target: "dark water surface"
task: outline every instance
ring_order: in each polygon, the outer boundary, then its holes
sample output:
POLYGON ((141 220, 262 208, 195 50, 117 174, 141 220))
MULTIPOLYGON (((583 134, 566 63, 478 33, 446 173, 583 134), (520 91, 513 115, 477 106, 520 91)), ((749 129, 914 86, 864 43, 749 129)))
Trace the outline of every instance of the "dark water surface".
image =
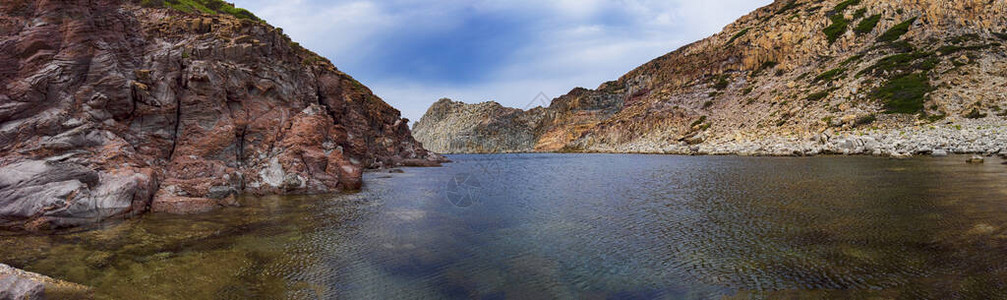
POLYGON ((407 169, 405 174, 368 173, 364 193, 321 197, 242 198, 243 207, 192 216, 150 215, 93 229, 48 236, 0 235, 0 263, 95 287, 101 299, 236 299, 259 298, 324 299, 704 299, 819 298, 942 299, 1007 299, 1007 168, 997 160, 983 165, 966 165, 963 158, 896 160, 865 157, 772 158, 615 155, 487 155, 451 157, 457 161, 443 168, 407 169))

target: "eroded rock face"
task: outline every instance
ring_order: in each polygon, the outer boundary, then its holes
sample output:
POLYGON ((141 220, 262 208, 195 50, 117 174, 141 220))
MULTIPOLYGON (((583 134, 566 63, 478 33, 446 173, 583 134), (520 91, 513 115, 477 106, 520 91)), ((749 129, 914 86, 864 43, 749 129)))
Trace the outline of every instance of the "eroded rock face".
POLYGON ((422 141, 426 148, 439 153, 486 153, 509 152, 529 152, 534 150, 538 126, 546 116, 541 108, 525 112, 518 109, 506 108, 495 102, 488 102, 470 105, 448 99, 442 99, 433 105, 413 129, 416 139, 422 141))
MULTIPOLYGON (((735 21, 718 34, 686 46, 647 63, 619 78, 592 90, 577 88, 551 102, 540 122, 530 125, 522 124, 511 130, 501 127, 492 132, 520 132, 517 136, 496 139, 524 139, 523 128, 534 127, 534 151, 565 151, 793 155, 836 153, 895 155, 927 153, 941 149, 953 152, 1007 152, 1007 97, 1002 91, 1007 82, 1007 24, 1007 3, 1002 1, 884 0, 841 1, 778 0, 735 21), (852 149, 836 141, 858 141, 852 149), (833 19, 841 17, 847 25, 838 27, 833 19), (877 143, 860 140, 867 135, 877 143)), ((442 126, 418 136, 421 142, 442 144, 453 136, 465 135, 469 141, 489 141, 477 131, 442 126)), ((466 115, 431 118, 444 125, 470 118, 489 124, 508 118, 487 113, 477 117, 466 115)), ((478 152, 479 142, 470 148, 446 147, 452 152, 478 152)), ((504 151, 524 151, 527 146, 500 149, 504 151)))
POLYGON ((326 193, 360 188, 362 169, 397 166, 406 160, 438 160, 412 139, 407 120, 354 79, 336 69, 328 61, 290 41, 280 30, 264 23, 221 15, 192 15, 168 9, 143 8, 126 1, 33 1, 6 1, 0 11, 0 223, 9 226, 67 226, 145 212, 152 207, 174 212, 198 211, 224 203, 235 193, 274 194, 326 193))

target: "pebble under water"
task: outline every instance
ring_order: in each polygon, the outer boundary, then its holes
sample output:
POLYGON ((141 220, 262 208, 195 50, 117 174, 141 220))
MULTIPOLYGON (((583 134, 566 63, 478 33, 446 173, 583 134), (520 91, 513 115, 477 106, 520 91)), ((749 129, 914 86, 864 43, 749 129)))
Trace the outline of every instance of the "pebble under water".
POLYGON ((762 299, 839 299, 862 298, 905 299, 1007 299, 1007 168, 997 161, 968 166, 961 157, 896 160, 867 157, 778 158, 552 154, 519 154, 511 155, 459 155, 443 168, 409 168, 403 173, 367 173, 365 191, 348 195, 242 198, 242 206, 193 216, 152 215, 44 236, 9 233, 0 234, 0 263, 94 287, 99 299, 762 299))

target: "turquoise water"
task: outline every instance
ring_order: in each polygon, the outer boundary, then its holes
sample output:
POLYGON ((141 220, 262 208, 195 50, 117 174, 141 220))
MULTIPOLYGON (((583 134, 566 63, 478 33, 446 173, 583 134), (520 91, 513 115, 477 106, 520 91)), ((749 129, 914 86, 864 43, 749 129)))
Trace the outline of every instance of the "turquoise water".
POLYGON ((1007 167, 996 161, 982 165, 966 165, 963 157, 898 160, 864 157, 779 158, 529 154, 451 156, 456 162, 443 168, 406 169, 404 173, 367 173, 365 191, 353 195, 249 198, 241 199, 243 206, 194 216, 150 215, 104 226, 44 236, 0 235, 0 263, 95 287, 99 299, 243 299, 248 298, 339 299, 760 299, 764 298, 1007 299, 1007 167))

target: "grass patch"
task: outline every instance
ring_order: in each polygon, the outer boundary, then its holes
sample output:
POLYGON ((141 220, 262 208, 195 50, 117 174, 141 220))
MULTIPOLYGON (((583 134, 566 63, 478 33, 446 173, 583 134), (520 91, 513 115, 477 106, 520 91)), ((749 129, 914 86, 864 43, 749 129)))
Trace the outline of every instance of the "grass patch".
POLYGON ((218 14, 227 14, 242 19, 261 21, 257 16, 245 9, 237 8, 226 2, 219 0, 141 0, 137 3, 145 7, 165 7, 189 13, 218 14))
POLYGON ((867 12, 867 8, 862 8, 860 9, 859 9, 854 13, 853 18, 854 20, 862 18, 866 13, 867 12))
POLYGON ((924 74, 920 73, 914 73, 890 80, 880 87, 871 93, 872 98, 883 102, 887 113, 895 113, 910 114, 917 113, 923 110, 926 99, 926 94, 934 89, 930 84, 928 77, 924 74))
POLYGON ((980 36, 976 34, 964 34, 953 38, 949 40, 951 43, 956 45, 968 42, 968 41, 981 40, 980 36))
POLYGON ((926 70, 933 69, 928 64, 922 63, 915 63, 917 60, 932 57, 934 53, 928 52, 912 52, 892 55, 881 59, 874 65, 860 72, 859 74, 871 74, 876 76, 880 76, 886 73, 891 76, 907 73, 917 70, 926 70))
POLYGON ((987 117, 987 114, 983 113, 978 110, 978 108, 973 108, 972 111, 967 114, 966 113, 963 117, 970 119, 979 119, 987 117))
POLYGON ((855 33, 859 35, 867 34, 872 32, 875 28, 880 20, 882 16, 880 14, 876 14, 860 21, 854 29, 855 33))
POLYGON ((751 28, 746 28, 742 30, 734 35, 734 36, 725 44, 730 45, 739 38, 743 36, 749 32, 751 28))
POLYGON ((714 102, 712 101, 706 101, 703 105, 702 107, 705 109, 709 108, 709 107, 713 106, 714 102))
POLYGON ((796 0, 791 0, 777 11, 776 14, 782 14, 787 12, 800 6, 801 6, 801 4, 797 4, 796 0))
POLYGON ((825 91, 818 92, 810 94, 806 98, 806 100, 811 101, 818 101, 823 99, 827 97, 831 92, 831 90, 827 90, 825 91))
POLYGON ((707 120, 707 116, 701 116, 699 119, 691 124, 690 127, 695 127, 702 124, 707 120))
POLYGON ((884 45, 885 47, 893 50, 897 53, 906 53, 911 52, 915 50, 914 46, 907 41, 901 40, 899 41, 892 42, 884 45))
POLYGON ((995 32, 991 34, 995 35, 994 36, 1003 40, 1007 40, 1007 33, 997 33, 995 32))
POLYGON ((917 19, 917 17, 915 17, 898 24, 897 24, 879 36, 877 40, 881 42, 889 42, 897 40, 903 35, 908 32, 911 26, 917 19))
POLYGON ((864 54, 859 54, 854 56, 853 56, 843 61, 840 65, 843 66, 850 65, 848 64, 860 62, 865 56, 864 54))
POLYGON ((836 14, 829 17, 832 23, 822 31, 825 33, 830 44, 834 43, 837 40, 848 30, 849 20, 845 19, 842 14, 836 14))
POLYGON ((830 82, 834 80, 838 77, 845 73, 848 70, 844 68, 837 68, 825 72, 819 75, 814 78, 813 82, 817 83, 818 82, 830 82))
POLYGON ((935 68, 933 67, 938 67, 938 63, 941 63, 941 59, 939 59, 936 57, 927 57, 927 58, 917 62, 913 65, 916 69, 921 70, 929 70, 935 68))
POLYGON ((928 115, 923 118, 930 123, 932 123, 937 122, 945 119, 948 116, 945 114, 937 114, 935 115, 928 115))
POLYGON ((841 2, 835 6, 832 12, 837 14, 841 13, 847 9, 848 7, 860 4, 861 0, 848 0, 841 2))
POLYGON ((767 61, 762 63, 755 73, 757 74, 760 73, 765 70, 775 68, 778 64, 778 62, 774 61, 767 61))
POLYGON ((863 116, 856 119, 854 123, 855 126, 862 126, 871 124, 877 121, 877 116, 873 114, 863 116))
POLYGON ((941 47, 936 50, 942 54, 940 55, 950 55, 962 51, 966 51, 981 50, 992 47, 989 45, 965 46, 950 45, 946 45, 941 47))
POLYGON ((717 82, 711 86, 717 90, 723 90, 727 88, 729 86, 730 82, 728 81, 729 77, 729 75, 723 75, 715 77, 717 82))
POLYGON ((751 93, 754 89, 755 88, 750 86, 742 90, 742 95, 747 95, 751 93))

